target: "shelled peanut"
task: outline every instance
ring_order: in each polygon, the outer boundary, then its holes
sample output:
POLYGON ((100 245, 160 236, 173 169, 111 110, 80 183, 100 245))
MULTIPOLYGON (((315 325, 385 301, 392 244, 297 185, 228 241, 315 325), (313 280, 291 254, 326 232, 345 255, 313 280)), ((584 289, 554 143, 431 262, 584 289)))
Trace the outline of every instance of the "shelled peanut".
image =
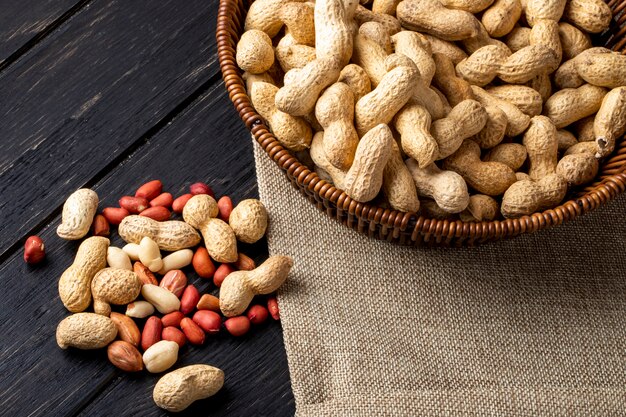
MULTIPOLYGON (((107 347, 107 356, 112 364, 123 371, 161 373, 175 366, 180 350, 189 346, 200 346, 224 330, 232 336, 239 337, 248 333, 251 327, 263 324, 270 315, 278 321, 278 313, 275 298, 271 296, 286 279, 293 262, 288 256, 272 256, 258 267, 254 259, 239 251, 238 242, 253 243, 264 237, 268 224, 267 209, 258 199, 246 199, 236 204, 226 195, 215 201, 213 190, 205 183, 191 184, 189 193, 174 199, 173 195, 163 191, 163 184, 157 180, 142 185, 134 195, 124 196, 119 201, 120 207, 110 207, 96 215, 98 198, 92 190, 80 190, 69 198, 64 210, 63 225, 64 235, 78 236, 74 229, 87 233, 90 229, 89 218, 106 223, 108 236, 113 240, 116 226, 119 236, 128 243, 122 248, 111 246, 109 237, 102 237, 102 226, 91 227, 92 236, 82 242, 73 263, 63 274, 59 282, 60 299, 72 314, 59 323, 56 340, 61 348, 97 349, 107 347), (141 215, 152 208, 162 208, 169 213, 161 218, 141 215), (171 207, 183 220, 171 219, 171 207)), ((208 391, 202 386, 193 387, 194 381, 186 381, 183 389, 171 394, 180 398, 163 400, 155 388, 155 402, 162 407, 180 410, 198 398, 204 398, 220 388, 223 380, 208 391)), ((26 247, 25 260, 34 263, 43 257, 43 245, 39 238, 31 238, 26 247)), ((186 374, 186 367, 172 373, 186 374)), ((198 373, 198 383, 205 382, 198 373)))
POLYGON ((592 47, 590 35, 607 30, 612 20, 612 9, 601 0, 502 0, 466 1, 430 0, 374 1, 369 11, 366 6, 339 0, 320 0, 309 2, 256 0, 248 12, 237 54, 252 102, 284 147, 296 153, 308 147, 315 172, 358 202, 370 202, 382 194, 382 204, 400 211, 421 211, 414 193, 430 207, 421 209, 424 216, 439 210, 438 218, 455 218, 458 212, 464 221, 518 217, 556 206, 565 198, 568 188, 593 182, 601 159, 609 157, 626 131, 626 55, 592 47), (574 125, 587 117, 586 135, 592 142, 574 155, 564 155, 583 140, 574 125), (468 211, 478 213, 478 207, 468 207, 471 201, 488 203, 490 215, 471 216, 468 211), (415 184, 401 180, 412 176, 415 184), (398 153, 391 144, 396 138, 398 153), (258 93, 271 88, 272 94, 258 93))

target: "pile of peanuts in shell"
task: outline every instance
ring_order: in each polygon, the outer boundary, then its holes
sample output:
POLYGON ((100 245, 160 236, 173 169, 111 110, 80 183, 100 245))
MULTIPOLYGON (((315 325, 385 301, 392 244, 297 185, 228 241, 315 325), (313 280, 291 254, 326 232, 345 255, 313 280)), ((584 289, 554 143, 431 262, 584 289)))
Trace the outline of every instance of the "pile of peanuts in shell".
POLYGON ((405 212, 415 212, 431 218, 486 222, 501 217, 516 218, 558 206, 571 188, 590 183, 598 173, 600 161, 610 155, 626 129, 626 56, 600 47, 593 47, 590 36, 607 30, 612 19, 611 9, 601 0, 376 0, 364 5, 355 0, 256 0, 248 10, 244 31, 237 45, 236 56, 252 103, 281 144, 324 179, 358 202, 370 202, 405 212))
MULTIPOLYGON (((274 255, 257 267, 251 258, 238 251, 237 242, 255 243, 265 235, 269 216, 262 203, 255 199, 243 200, 234 207, 229 197, 225 196, 216 201, 211 188, 201 182, 192 185, 189 193, 176 199, 169 193, 163 193, 161 180, 153 180, 141 186, 134 195, 120 198, 120 207, 109 207, 97 214, 99 198, 92 189, 79 189, 66 200, 57 234, 65 240, 79 240, 91 233, 80 245, 73 263, 63 272, 58 284, 60 299, 72 314, 57 324, 56 341, 61 348, 95 349, 106 348, 110 362, 121 370, 135 372, 145 369, 151 373, 162 373, 174 366, 180 349, 187 344, 202 345, 206 339, 220 332, 223 325, 232 336, 241 336, 247 333, 251 325, 260 325, 270 317, 279 320, 278 304, 273 294, 286 280, 293 263, 288 256, 274 255), (212 280, 219 289, 219 298, 209 293, 201 294, 182 269, 190 265, 199 277, 212 280), (109 246, 110 225, 118 225, 118 235, 127 243, 123 248, 109 246), (182 215, 184 221, 170 219, 170 209, 182 215), (125 306, 125 314, 112 310, 112 305, 125 306), (135 320, 146 319, 141 332, 135 320), (165 257, 160 251, 172 252, 165 257), (93 302, 93 312, 87 312, 93 302), (217 269, 214 262, 222 263, 217 269)), ((180 368, 161 376, 154 389, 152 397, 158 406, 174 412, 183 410, 193 402, 214 395, 224 384, 224 371, 208 365, 199 364, 180 368)), ((31 237, 26 241, 24 258, 27 263, 40 263, 46 254, 41 238, 31 237)))

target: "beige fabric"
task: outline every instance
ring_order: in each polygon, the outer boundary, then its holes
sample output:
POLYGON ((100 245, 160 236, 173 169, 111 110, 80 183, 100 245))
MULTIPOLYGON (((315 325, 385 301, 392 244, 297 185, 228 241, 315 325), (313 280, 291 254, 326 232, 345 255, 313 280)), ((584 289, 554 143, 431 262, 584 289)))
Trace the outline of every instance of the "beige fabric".
POLYGON ((558 228, 472 249, 441 249, 407 248, 372 240, 340 225, 305 200, 263 152, 255 145, 259 191, 270 212, 271 221, 268 239, 270 252, 291 255, 295 260, 295 266, 279 299, 286 348, 298 416, 475 416, 609 416, 626 415, 626 200, 624 196, 592 214, 558 228))

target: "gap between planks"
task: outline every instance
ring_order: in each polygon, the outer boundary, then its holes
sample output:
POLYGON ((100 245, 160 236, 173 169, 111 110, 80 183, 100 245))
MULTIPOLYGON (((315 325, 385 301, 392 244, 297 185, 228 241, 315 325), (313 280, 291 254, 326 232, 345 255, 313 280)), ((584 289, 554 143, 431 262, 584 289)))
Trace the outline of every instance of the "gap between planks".
POLYGON ((68 21, 93 1, 94 0, 80 0, 73 6, 52 22, 45 27, 32 38, 10 55, 4 60, 0 62, 0 75, 8 68, 37 45, 49 35, 62 25, 68 21))

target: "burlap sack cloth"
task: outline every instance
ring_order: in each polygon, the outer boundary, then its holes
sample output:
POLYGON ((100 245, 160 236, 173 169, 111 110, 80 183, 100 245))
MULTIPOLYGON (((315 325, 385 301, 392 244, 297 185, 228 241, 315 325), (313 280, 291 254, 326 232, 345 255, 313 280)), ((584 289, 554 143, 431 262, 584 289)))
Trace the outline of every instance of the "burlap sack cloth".
POLYGON ((364 237, 332 220, 304 199, 261 149, 255 145, 259 192, 271 215, 268 238, 270 254, 289 254, 296 262, 279 299, 285 343, 298 416, 504 416, 610 416, 626 414, 626 198, 622 196, 605 207, 574 222, 549 230, 471 249, 440 249, 406 248, 364 237))

